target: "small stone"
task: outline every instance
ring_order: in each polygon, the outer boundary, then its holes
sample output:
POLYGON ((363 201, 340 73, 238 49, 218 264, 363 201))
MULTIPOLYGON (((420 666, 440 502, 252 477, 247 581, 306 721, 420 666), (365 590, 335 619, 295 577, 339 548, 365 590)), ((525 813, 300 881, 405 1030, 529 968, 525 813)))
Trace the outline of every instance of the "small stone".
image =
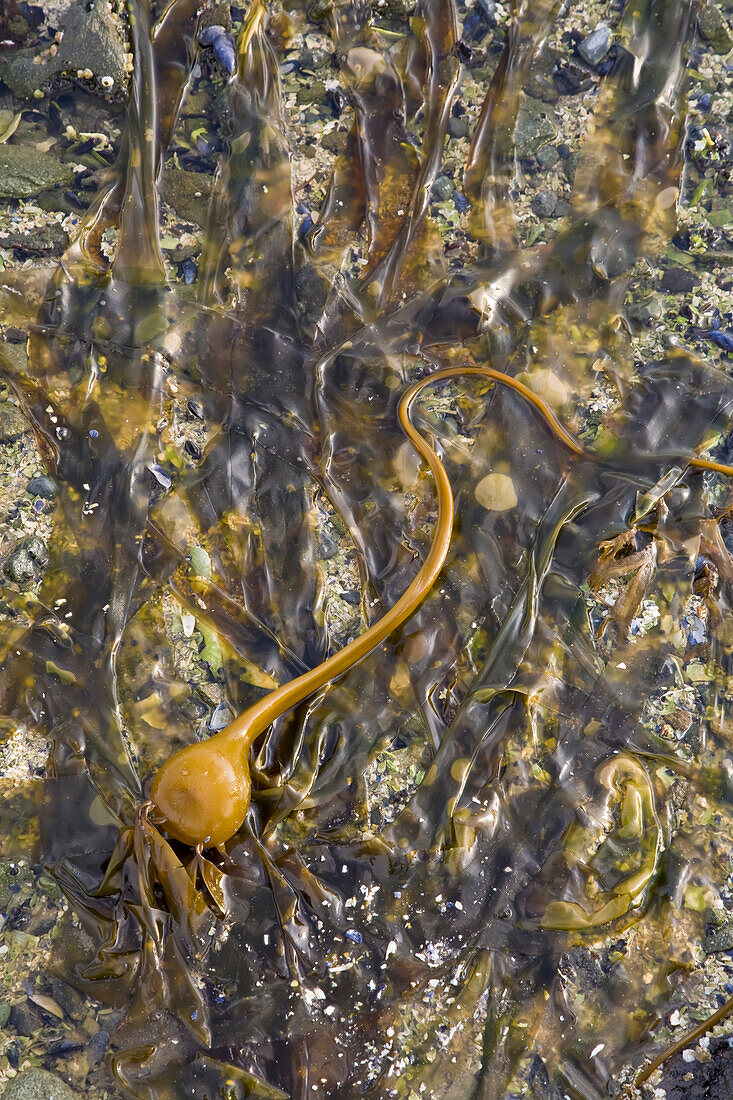
POLYGON ((53 479, 45 475, 41 475, 33 477, 29 481, 26 490, 29 494, 41 497, 47 500, 51 500, 55 498, 56 492, 56 485, 53 479))
POLYGON ((470 204, 466 197, 459 191, 455 190, 453 193, 453 202, 458 212, 462 214, 467 212, 470 208, 470 204))
POLYGON ((319 541, 319 555, 322 560, 328 560, 334 557, 338 551, 338 545, 335 540, 325 533, 321 533, 319 541))
POLYGON ((331 55, 325 50, 317 48, 303 50, 300 60, 301 68, 312 70, 317 70, 327 65, 331 55))
POLYGON ((507 475, 499 473, 491 473, 479 481, 474 491, 476 499, 481 506, 490 511, 506 511, 516 507, 518 500, 512 479, 507 475))
POLYGON ((586 70, 568 61, 562 61, 555 66, 552 73, 552 81, 560 95, 574 95, 586 90, 593 85, 593 80, 586 70))
POLYGON ((548 104, 553 105, 559 100, 559 94, 552 81, 548 76, 542 73, 537 73, 531 75, 527 83, 524 87, 526 93, 533 98, 548 104))
POLYGON ((543 218, 550 218, 556 208, 557 198, 554 192, 544 187, 534 195, 531 204, 531 209, 536 216, 543 218))
POLYGON ((447 201, 452 196, 454 188, 453 181, 444 175, 437 177, 433 184, 432 189, 433 196, 440 201, 447 201))
POLYGON ((345 131, 335 130, 324 134, 322 142, 323 147, 332 152, 337 154, 341 153, 345 145, 346 136, 345 131))
POLYGON ((657 295, 652 294, 645 297, 640 300, 631 302, 626 308, 626 313, 630 321, 640 324, 648 324, 654 321, 660 320, 663 314, 663 310, 661 300, 657 295))
POLYGON ((468 135, 468 124, 464 119, 460 118, 452 117, 449 122, 448 129, 452 137, 457 138, 461 138, 468 135))
POLYGON ((4 564, 4 571, 8 577, 21 587, 25 587, 39 580, 48 562, 48 552, 45 542, 36 536, 28 536, 13 551, 4 564))
POLYGON ((699 282, 699 278, 691 271, 684 267, 678 266, 668 268, 664 273, 661 283, 661 288, 671 293, 690 293, 699 282))
POLYGON ((557 164, 559 160, 559 154, 557 148, 552 145, 546 145, 537 152, 537 161, 540 168, 545 171, 549 170, 557 164))
POLYGON ((40 1009, 28 1001, 12 1006, 9 1015, 9 1024, 18 1034, 28 1037, 32 1036, 44 1026, 44 1017, 40 1009))
POLYGON ((580 154, 577 152, 571 152, 567 158, 565 158, 563 165, 563 171, 565 176, 570 183, 573 182, 580 160, 580 154))
POLYGON ((307 83, 304 84, 298 89, 297 98, 298 103, 302 105, 307 104, 324 103, 326 98, 326 88, 324 83, 320 80, 309 79, 307 83))
POLYGON ((361 599, 360 592, 353 590, 348 590, 340 593, 342 600, 349 605, 355 607, 360 605, 361 599))
POLYGON ((701 37, 708 42, 716 53, 727 54, 733 47, 733 35, 731 27, 718 6, 709 3, 698 13, 698 27, 701 37))
POLYGON ((33 1068, 19 1074, 9 1082, 2 1095, 2 1100, 74 1100, 79 1094, 75 1093, 61 1078, 43 1069, 33 1068))
POLYGON ((203 420, 205 415, 203 404, 197 399, 192 397, 188 400, 187 407, 187 418, 203 420))
POLYGON ((537 395, 553 408, 559 408, 569 400, 570 390, 567 384, 557 375, 552 371, 546 368, 538 368, 530 372, 520 374, 517 379, 522 381, 537 395))
POLYGON ((101 1064, 110 1041, 110 1036, 108 1032, 104 1030, 100 1030, 91 1037, 87 1048, 91 1064, 95 1066, 101 1064))
POLYGON ((226 727, 233 719, 232 713, 227 704, 222 703, 217 706, 212 715, 209 722, 209 727, 213 732, 217 732, 226 727))
POLYGON ((0 443, 9 442, 18 438, 31 430, 27 420, 19 408, 9 402, 0 402, 0 443))
POLYGON ((517 118, 514 137, 517 155, 521 159, 526 159, 533 156, 545 145, 554 140, 557 135, 556 127, 547 115, 530 107, 520 109, 517 118))
POLYGON ((613 35, 607 24, 599 23, 595 30, 578 45, 578 54, 589 66, 594 67, 607 55, 613 40, 613 35))

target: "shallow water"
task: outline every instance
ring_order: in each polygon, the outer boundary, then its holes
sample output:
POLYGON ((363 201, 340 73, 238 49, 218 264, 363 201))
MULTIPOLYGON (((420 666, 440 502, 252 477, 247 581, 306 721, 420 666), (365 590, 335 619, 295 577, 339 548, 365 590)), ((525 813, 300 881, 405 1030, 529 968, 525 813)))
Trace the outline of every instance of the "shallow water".
POLYGON ((353 121, 315 221, 304 231, 290 173, 293 130, 280 100, 281 61, 289 55, 283 20, 258 3, 240 14, 233 76, 223 44, 202 53, 201 30, 213 20, 189 0, 174 0, 165 13, 131 4, 133 69, 118 158, 57 267, 4 274, 4 320, 30 330, 27 371, 2 358, 58 489, 49 564, 34 600, 8 593, 33 625, 4 627, 3 714, 31 720, 53 740, 41 816, 41 851, 88 934, 84 948, 59 950, 55 964, 88 997, 129 1010, 112 1038, 108 1077, 134 1097, 535 1097, 615 1095, 660 1047, 654 1034, 727 896, 730 774, 727 769, 732 564, 726 542, 730 479, 688 464, 695 455, 727 463, 733 388, 725 363, 698 341, 668 340, 641 357, 623 303, 630 278, 656 266, 677 229, 677 204, 683 187, 693 5, 648 0, 613 16, 618 49, 599 83, 568 209, 545 242, 529 243, 517 207, 515 128, 521 93, 561 12, 556 3, 518 2, 493 51, 496 66, 463 164, 468 229, 457 264, 444 249, 429 207, 466 55, 452 3, 423 1, 395 39, 379 33, 363 4, 333 4, 329 27, 353 121), (453 537, 441 577, 418 611, 369 656, 274 723, 251 750, 252 803, 242 830, 199 860, 140 813, 159 764, 201 734, 195 683, 171 650, 170 608, 192 619, 231 715, 322 661, 349 638, 334 639, 322 534, 324 509, 358 568, 361 625, 372 623, 403 594, 427 553, 436 519, 433 483, 406 445, 396 410, 407 384, 441 368, 485 365, 522 378, 582 440, 583 454, 572 454, 522 396, 486 380, 458 379, 426 391, 416 421, 441 454, 456 498, 453 537), (208 80, 217 90, 217 165, 194 296, 163 260, 157 182, 191 85, 208 80), (201 453, 177 445, 169 426, 187 417, 207 425, 201 453), (385 750, 402 770, 392 800, 374 779, 385 750))

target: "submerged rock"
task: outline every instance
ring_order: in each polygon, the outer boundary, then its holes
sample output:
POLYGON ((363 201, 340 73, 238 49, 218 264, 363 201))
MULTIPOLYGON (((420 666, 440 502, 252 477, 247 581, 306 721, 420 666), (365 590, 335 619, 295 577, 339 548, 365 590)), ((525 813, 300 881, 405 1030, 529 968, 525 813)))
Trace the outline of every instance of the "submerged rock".
POLYGON ((0 77, 15 94, 23 98, 30 98, 54 77, 63 76, 73 79, 93 80, 108 94, 117 95, 126 88, 128 78, 125 45, 119 24, 111 12, 107 0, 96 0, 89 10, 83 0, 73 4, 60 20, 62 38, 57 51, 53 57, 38 59, 35 50, 23 50, 0 62, 0 77))
POLYGON ((46 1070, 35 1068, 19 1074, 8 1084, 2 1095, 3 1100, 74 1100, 78 1095, 60 1078, 46 1070))
POLYGON ((715 51, 720 54, 727 54, 733 47, 733 33, 729 24, 719 7, 710 4, 702 8, 698 16, 698 27, 701 37, 708 42, 715 51))
POLYGON ((41 539, 35 536, 29 536, 22 541, 11 554, 4 565, 4 571, 7 576, 21 587, 29 586, 39 580, 48 562, 49 557, 46 543, 41 539))
POLYGON ((516 152, 520 159, 525 159, 534 155, 545 145, 552 141, 557 135, 556 126, 544 111, 535 109, 533 101, 527 100, 518 113, 515 130, 515 138, 516 152))
POLYGON ((9 442, 30 431, 30 425, 20 409, 16 406, 9 402, 0 402, 0 443, 9 442))
POLYGON ((67 186, 74 180, 74 172, 69 165, 63 164, 48 154, 26 146, 12 145, 0 145, 0 199, 19 199, 37 196, 41 191, 61 186, 67 186))
POLYGON ((600 23, 591 34, 578 44, 578 54, 589 66, 595 66, 606 56, 612 43, 613 37, 611 30, 605 23, 600 23))
POLYGON ((208 201, 212 188, 212 181, 210 176, 201 173, 178 169, 166 169, 162 177, 162 196, 165 202, 174 209, 179 216, 189 222, 205 224, 208 210, 208 201))

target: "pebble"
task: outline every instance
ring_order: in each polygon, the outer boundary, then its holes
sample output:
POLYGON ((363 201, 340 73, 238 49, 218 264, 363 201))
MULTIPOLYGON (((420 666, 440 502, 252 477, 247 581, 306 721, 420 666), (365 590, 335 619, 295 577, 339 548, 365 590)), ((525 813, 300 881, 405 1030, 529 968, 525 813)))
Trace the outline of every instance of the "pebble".
POLYGON ((453 193, 454 188, 453 181, 446 176, 443 175, 436 178, 432 186, 432 192, 434 197, 441 201, 447 201, 453 193))
POLYGON ((0 442, 9 442, 30 431, 30 425, 18 407, 8 402, 0 402, 0 442))
POLYGON ((449 122, 448 129, 452 137, 457 138, 468 136, 468 124, 464 119, 452 117, 449 122))
POLYGON ((462 193, 457 190, 453 191, 453 201, 456 208, 459 213, 466 213, 470 208, 470 204, 466 197, 462 193))
POLYGON ((555 193, 547 188, 543 188, 536 193, 533 198, 531 204, 531 208, 534 214, 542 218, 550 217, 554 212, 557 202, 557 197, 555 193))
POLYGON ((55 498, 56 494, 56 485, 53 479, 45 475, 41 475, 33 477, 29 481, 26 490, 29 494, 41 497, 46 500, 51 500, 55 498))
POLYGON ((204 408, 202 403, 197 399, 192 397, 188 400, 187 407, 187 415, 189 419, 204 419, 204 408))
POLYGON ((577 47, 578 53, 585 62, 592 67, 598 64, 607 54, 611 46, 613 38, 612 33, 607 24, 601 22, 591 34, 581 41, 577 47))
POLYGON ((233 717, 232 713, 227 704, 221 703, 216 708, 212 714, 209 724, 209 729, 215 732, 224 728, 232 721, 233 717))
POLYGON ((547 171, 551 169, 560 160, 558 149, 552 145, 546 145, 537 152, 537 162, 542 170, 547 171))
POLYGON ((37 536, 29 536, 22 541, 9 556, 4 565, 4 571, 9 578, 22 587, 33 583, 39 579, 49 560, 48 550, 45 542, 37 536))
POLYGON ((474 491, 476 499, 481 506, 490 511, 505 511, 517 507, 518 500, 512 479, 507 475, 499 473, 491 473, 479 481, 474 491))
POLYGON ((718 6, 711 3, 702 8, 698 15, 698 28, 703 39, 708 42, 714 51, 720 54, 727 54, 733 47, 733 33, 730 25, 718 6))
POLYGON ((328 560, 334 557, 338 551, 338 546, 337 542, 325 533, 321 533, 319 541, 319 556, 324 560, 328 560))
POLYGON ((557 135, 556 126, 544 112, 537 112, 529 109, 520 109, 517 118, 514 136, 517 156, 521 159, 525 159, 535 155, 542 147, 555 139, 557 135))
POLYGON ((690 293, 694 288, 698 284, 699 280, 693 272, 684 267, 677 266, 668 268, 664 273, 661 283, 662 289, 672 293, 690 293))

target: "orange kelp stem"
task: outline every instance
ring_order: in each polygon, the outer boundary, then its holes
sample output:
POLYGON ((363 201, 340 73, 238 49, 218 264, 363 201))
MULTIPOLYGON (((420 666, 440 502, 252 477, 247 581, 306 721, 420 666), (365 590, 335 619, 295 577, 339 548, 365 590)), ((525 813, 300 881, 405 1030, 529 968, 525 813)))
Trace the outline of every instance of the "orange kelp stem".
MULTIPOLYGON (((453 497, 449 480, 438 454, 413 426, 409 415, 414 400, 425 387, 450 378, 472 376, 486 378, 512 389, 533 405, 559 440, 576 455, 586 454, 583 447, 561 423, 547 404, 520 381, 489 367, 457 367, 440 370, 413 384, 403 395, 398 410, 400 425, 420 456, 426 461, 436 482, 438 517, 429 555, 406 591, 393 607, 369 629, 312 670, 292 680, 262 698, 214 736, 178 751, 159 769, 150 794, 168 832, 177 839, 193 846, 217 846, 229 840, 242 826, 250 802, 249 749, 258 736, 286 712, 363 659, 418 609, 437 579, 449 549, 454 511, 453 497)), ((689 465, 733 475, 733 467, 693 458, 689 465)))
POLYGON ((450 378, 473 375, 494 381, 515 390, 536 408, 556 436, 576 455, 583 454, 583 448, 564 427, 546 403, 516 379, 488 367, 457 367, 441 370, 413 384, 402 397, 398 411, 401 427, 420 456, 426 461, 435 480, 438 503, 438 516, 430 551, 418 573, 396 605, 366 631, 317 667, 285 684, 264 697, 212 737, 176 752, 159 770, 152 788, 152 801, 164 819, 163 824, 172 836, 192 846, 218 846, 232 837, 242 825, 250 800, 248 753, 253 742, 280 716, 363 659, 418 609, 438 577, 450 545, 454 511, 453 497, 448 476, 437 453, 412 425, 409 412, 416 397, 427 386, 450 378))

